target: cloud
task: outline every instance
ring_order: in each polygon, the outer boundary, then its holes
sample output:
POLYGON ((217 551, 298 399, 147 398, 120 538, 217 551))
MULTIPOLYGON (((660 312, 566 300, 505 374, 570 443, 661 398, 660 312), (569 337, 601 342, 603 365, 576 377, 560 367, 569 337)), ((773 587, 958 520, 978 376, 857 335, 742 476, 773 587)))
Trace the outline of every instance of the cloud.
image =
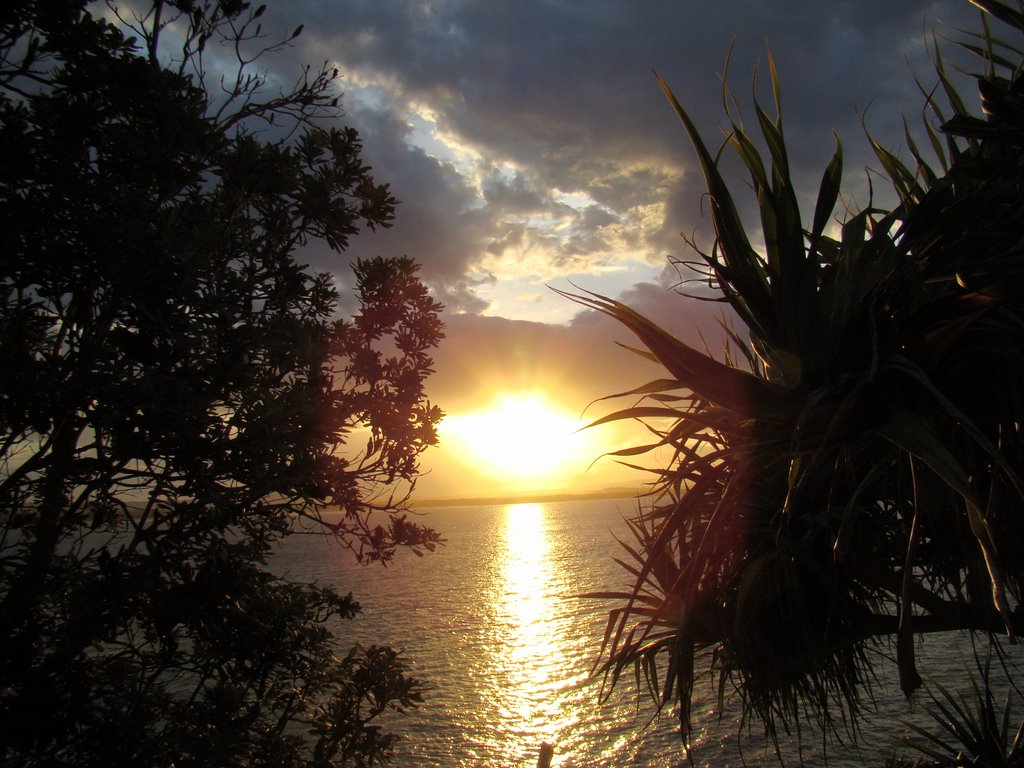
MULTIPOLYGON (((656 68, 692 113, 713 148, 718 145, 723 114, 718 76, 729 56, 730 81, 749 122, 751 76, 760 60, 759 97, 770 102, 765 64, 767 40, 780 71, 793 176, 802 184, 804 207, 810 209, 822 169, 834 149, 833 130, 841 132, 846 148, 848 196, 866 203, 866 165, 876 164, 862 135, 862 119, 885 145, 898 149, 902 142, 902 112, 915 121, 922 103, 912 73, 931 83, 925 25, 947 30, 972 25, 968 2, 924 2, 783 0, 769 4, 738 0, 711 5, 677 1, 634 3, 594 0, 588 3, 492 0, 488 2, 306 1, 271 10, 280 25, 307 24, 294 58, 337 61, 345 75, 347 119, 363 131, 367 159, 403 202, 393 231, 353 242, 352 254, 406 253, 422 261, 425 275, 453 309, 475 312, 485 309, 487 285, 511 279, 542 281, 558 275, 598 272, 630 262, 654 280, 667 254, 683 252, 679 233, 709 235, 701 204, 703 187, 690 147, 650 73, 656 68)), ((751 215, 754 201, 741 198, 741 207, 751 215)), ((525 302, 518 316, 529 317, 531 302, 525 302)))

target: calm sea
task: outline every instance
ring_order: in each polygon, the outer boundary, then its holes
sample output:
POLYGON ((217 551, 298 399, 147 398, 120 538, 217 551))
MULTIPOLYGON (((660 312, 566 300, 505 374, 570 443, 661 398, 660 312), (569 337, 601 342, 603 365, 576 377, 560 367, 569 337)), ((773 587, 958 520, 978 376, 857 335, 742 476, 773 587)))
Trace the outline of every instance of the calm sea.
MULTIPOLYGON (((614 538, 627 536, 623 518, 634 511, 635 501, 624 499, 430 509, 425 521, 448 538, 445 546, 421 558, 404 552, 390 568, 357 566, 349 554, 320 536, 293 536, 282 544, 274 568, 295 578, 333 584, 354 594, 364 607, 361 617, 344 625, 350 642, 386 644, 401 650, 413 674, 430 683, 425 702, 409 714, 388 720, 388 728, 402 735, 393 766, 534 767, 542 741, 555 745, 554 767, 687 765, 670 711, 659 717, 646 699, 639 700, 632 679, 618 686, 608 700, 602 703, 600 681, 590 675, 600 647, 610 604, 579 597, 582 593, 627 587, 628 575, 612 560, 624 552, 614 538)), ((889 661, 879 657, 881 711, 864 728, 860 748, 829 746, 829 763, 842 767, 882 765, 901 730, 897 719, 910 715, 909 705, 883 682, 893 672, 889 661)), ((719 724, 711 709, 715 699, 709 689, 699 692, 697 721, 706 720, 698 735, 693 765, 713 767, 771 764, 756 733, 737 743, 734 715, 719 724)), ((962 673, 964 645, 953 638, 928 643, 941 668, 922 664, 924 674, 962 673)), ((819 763, 822 749, 813 736, 805 739, 803 756, 809 765, 819 763)))

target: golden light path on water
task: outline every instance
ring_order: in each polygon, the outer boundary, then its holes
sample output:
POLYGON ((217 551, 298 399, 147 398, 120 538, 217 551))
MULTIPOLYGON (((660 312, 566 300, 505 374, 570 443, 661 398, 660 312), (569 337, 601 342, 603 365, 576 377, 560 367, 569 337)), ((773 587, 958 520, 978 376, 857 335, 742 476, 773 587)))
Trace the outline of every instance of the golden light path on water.
POLYGON ((557 673, 571 662, 565 655, 566 643, 559 630, 557 598, 564 599, 565 587, 551 559, 551 544, 548 540, 544 507, 539 504, 516 504, 506 507, 502 567, 503 582, 499 616, 505 625, 506 643, 493 647, 494 665, 503 671, 508 685, 502 693, 501 717, 516 736, 534 737, 535 742, 552 741, 577 718, 573 708, 563 706, 560 690, 573 683, 557 673))
MULTIPOLYGON (((322 582, 336 582, 345 591, 352 590, 364 608, 358 620, 343 628, 347 642, 384 643, 401 650, 412 674, 428 684, 423 703, 401 716, 383 723, 401 734, 393 765, 411 767, 470 768, 535 767, 543 741, 556 747, 552 768, 599 768, 636 756, 638 718, 632 692, 624 690, 604 704, 591 673, 607 618, 608 603, 581 597, 584 593, 603 590, 621 581, 620 568, 612 560, 615 544, 612 531, 621 527, 620 501, 589 502, 541 503, 433 508, 426 519, 444 533, 447 543, 422 559, 402 553, 392 568, 359 567, 330 543, 308 536, 282 544, 280 563, 295 576, 322 582)), ((676 740, 669 738, 644 740, 651 755, 677 754, 676 740)))

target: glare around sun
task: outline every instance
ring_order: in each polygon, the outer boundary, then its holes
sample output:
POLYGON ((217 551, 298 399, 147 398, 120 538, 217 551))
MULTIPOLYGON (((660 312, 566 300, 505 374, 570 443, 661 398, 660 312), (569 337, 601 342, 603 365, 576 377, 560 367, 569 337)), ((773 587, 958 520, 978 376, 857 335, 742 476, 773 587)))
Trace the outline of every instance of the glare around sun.
POLYGON ((441 439, 452 447, 463 462, 482 474, 509 481, 515 481, 524 488, 532 484, 567 482, 573 476, 585 470, 589 462, 595 458, 593 440, 588 432, 577 432, 585 423, 540 392, 506 393, 495 396, 486 408, 466 413, 449 415, 440 425, 441 439))

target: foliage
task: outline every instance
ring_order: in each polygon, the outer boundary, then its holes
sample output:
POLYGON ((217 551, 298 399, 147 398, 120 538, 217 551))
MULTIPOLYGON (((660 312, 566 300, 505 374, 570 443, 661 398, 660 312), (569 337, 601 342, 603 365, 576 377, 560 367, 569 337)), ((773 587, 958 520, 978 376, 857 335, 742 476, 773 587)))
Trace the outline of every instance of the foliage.
MULTIPOLYGON (((904 739, 905 743, 924 756, 912 765, 928 765, 934 768, 968 766, 975 768, 1010 768, 1024 764, 1024 719, 1018 727, 1014 720, 1014 699, 1021 700, 1021 691, 1013 686, 1009 686, 1003 704, 998 706, 991 680, 991 654, 982 666, 979 662, 977 678, 968 668, 968 676, 971 692, 970 696, 958 696, 936 681, 927 686, 930 703, 923 708, 938 727, 937 731, 931 731, 914 724, 908 724, 909 728, 922 739, 917 741, 909 737, 904 739)), ((910 760, 901 756, 899 765, 911 765, 910 760)))
POLYGON ((350 595, 278 578, 263 563, 275 542, 302 526, 331 534, 366 561, 391 559, 397 548, 432 549, 439 536, 405 514, 420 451, 435 442, 440 411, 425 400, 423 386, 441 330, 438 311, 409 259, 371 260, 354 266, 360 310, 351 320, 337 319, 339 294, 333 280, 297 261, 301 247, 318 241, 341 253, 355 231, 390 226, 396 202, 360 160, 361 142, 352 128, 322 128, 319 119, 337 115, 334 69, 304 70, 291 90, 271 96, 253 63, 288 41, 266 42, 258 21, 265 8, 234 1, 154 1, 143 14, 110 5, 102 14, 87 0, 13 0, 0 11, 0 525, 0 763, 30 765, 365 765, 383 763, 394 740, 375 723, 383 712, 418 702, 421 687, 389 648, 356 648, 340 657, 336 633, 360 608, 350 595))
MULTIPOLYGON (((618 452, 622 461, 657 448, 672 451, 670 463, 656 468, 650 504, 631 522, 636 541, 628 547, 633 589, 612 594, 624 603, 609 615, 602 669, 612 685, 630 668, 644 674, 660 705, 678 703, 682 736, 689 739, 694 681, 703 663, 718 687, 720 703, 735 690, 747 722, 760 721, 773 741, 808 717, 833 735, 853 734, 874 672, 868 659, 877 645, 894 638, 901 686, 908 695, 920 686, 913 635, 955 629, 1017 635, 1023 628, 1024 536, 1020 391, 1024 376, 1023 212, 1019 204, 1024 183, 1024 107, 1020 49, 994 36, 987 24, 963 44, 984 66, 976 76, 985 116, 969 114, 937 55, 938 96, 921 88, 938 126, 925 124, 932 160, 905 134, 914 161, 909 167, 872 139, 873 148, 897 195, 893 207, 849 211, 840 225, 833 222, 841 186, 842 144, 826 166, 809 226, 801 217, 784 138, 779 81, 772 63, 770 77, 775 114, 754 103, 762 150, 725 93, 729 123, 722 150, 712 154, 666 84, 659 81, 694 146, 705 178, 717 239, 695 262, 680 262, 713 288, 749 331, 742 337, 733 331, 724 362, 691 348, 625 305, 594 293, 571 297, 616 319, 636 335, 668 376, 623 394, 639 401, 598 420, 644 419, 653 437, 649 444, 618 452), (734 151, 749 174, 760 212, 761 245, 752 243, 719 167, 721 151, 734 151)), ((974 3, 1018 33, 1024 29, 1024 14, 994 0, 974 3)))

